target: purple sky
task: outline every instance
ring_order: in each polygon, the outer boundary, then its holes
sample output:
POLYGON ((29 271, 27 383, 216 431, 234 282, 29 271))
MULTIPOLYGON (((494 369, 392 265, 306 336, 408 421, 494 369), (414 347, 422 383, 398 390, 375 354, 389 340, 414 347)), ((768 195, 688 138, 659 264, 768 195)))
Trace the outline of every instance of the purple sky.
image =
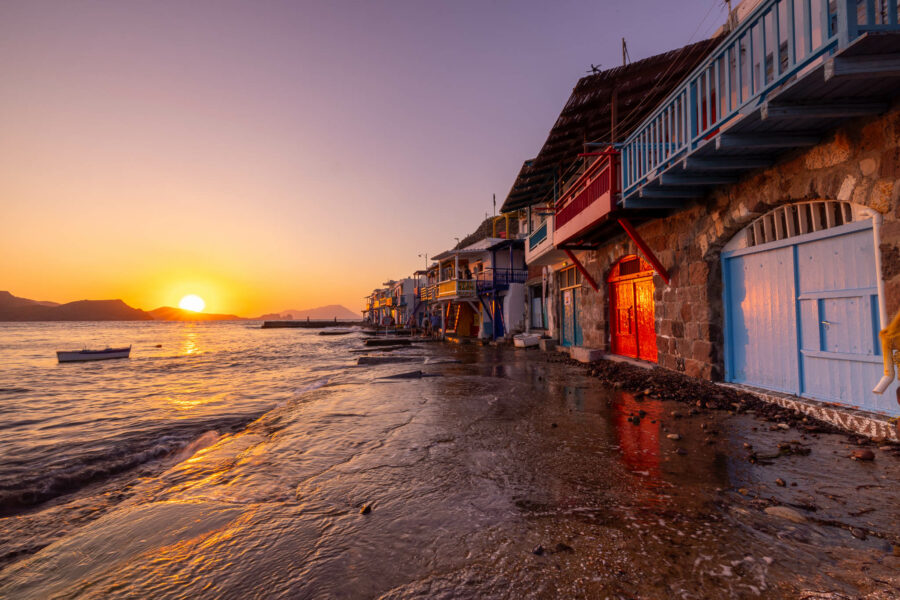
POLYGON ((416 254, 441 252, 473 229, 491 208, 491 193, 502 202, 523 160, 535 156, 576 81, 594 62, 608 68, 621 63, 620 37, 625 37, 634 61, 709 36, 726 18, 722 0, 599 2, 288 2, 256 1, 50 2, 0 2, 0 255, 18 259, 0 261, 0 287, 22 296, 61 301, 116 296, 143 308, 175 303, 183 292, 205 294, 209 310, 248 314, 338 302, 357 310, 362 296, 387 278, 404 276, 423 264, 416 254))

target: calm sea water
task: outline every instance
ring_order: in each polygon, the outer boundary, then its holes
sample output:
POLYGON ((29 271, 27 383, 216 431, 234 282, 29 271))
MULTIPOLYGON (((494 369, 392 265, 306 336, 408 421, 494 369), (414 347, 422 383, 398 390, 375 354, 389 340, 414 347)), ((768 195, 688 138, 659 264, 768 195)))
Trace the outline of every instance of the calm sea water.
POLYGON ((217 435, 236 430, 294 396, 331 380, 356 360, 346 352, 350 339, 318 336, 316 330, 292 329, 261 330, 259 322, 194 323, 84 323, 0 323, 0 514, 14 513, 145 463, 170 456, 194 444, 212 443, 217 435), (58 364, 55 350, 125 346, 132 345, 131 359, 58 364))

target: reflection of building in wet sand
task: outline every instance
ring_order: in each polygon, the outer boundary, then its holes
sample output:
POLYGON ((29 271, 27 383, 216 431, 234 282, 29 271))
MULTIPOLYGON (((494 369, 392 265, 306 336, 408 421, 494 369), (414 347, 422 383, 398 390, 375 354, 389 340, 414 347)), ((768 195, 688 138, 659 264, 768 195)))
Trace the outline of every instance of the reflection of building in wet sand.
POLYGON ((660 419, 662 413, 659 401, 652 400, 637 402, 632 394, 620 393, 612 406, 612 418, 617 439, 623 461, 630 470, 644 475, 649 478, 658 480, 661 475, 660 468, 661 459, 660 438, 660 419))

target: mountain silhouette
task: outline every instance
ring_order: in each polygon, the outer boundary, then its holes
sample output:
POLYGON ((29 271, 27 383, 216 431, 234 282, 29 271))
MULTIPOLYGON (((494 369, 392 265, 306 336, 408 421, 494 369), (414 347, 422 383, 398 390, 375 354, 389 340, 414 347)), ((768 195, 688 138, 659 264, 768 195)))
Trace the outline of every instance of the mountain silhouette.
POLYGON ((235 315, 225 314, 219 314, 196 312, 173 307, 165 306, 149 311, 149 313, 153 319, 165 321, 208 321, 231 320, 243 320, 243 318, 235 315))
POLYGON ((287 310, 280 313, 274 313, 262 315, 259 320, 306 320, 307 318, 311 320, 331 320, 335 319, 342 320, 361 320, 361 315, 341 305, 329 305, 325 306, 303 310, 287 310))
POLYGON ((144 311, 129 306, 121 300, 83 300, 61 304, 31 300, 17 297, 6 291, 0 291, 0 321, 115 321, 150 320, 154 318, 144 311))

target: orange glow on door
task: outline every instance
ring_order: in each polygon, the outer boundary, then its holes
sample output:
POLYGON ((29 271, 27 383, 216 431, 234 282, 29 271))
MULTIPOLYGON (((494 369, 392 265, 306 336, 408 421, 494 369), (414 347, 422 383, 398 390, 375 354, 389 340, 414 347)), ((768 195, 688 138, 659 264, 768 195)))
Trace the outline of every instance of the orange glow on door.
POLYGON ((633 255, 622 258, 613 268, 607 278, 610 302, 611 345, 613 353, 625 356, 657 362, 657 350, 655 326, 653 268, 639 257, 633 255))

